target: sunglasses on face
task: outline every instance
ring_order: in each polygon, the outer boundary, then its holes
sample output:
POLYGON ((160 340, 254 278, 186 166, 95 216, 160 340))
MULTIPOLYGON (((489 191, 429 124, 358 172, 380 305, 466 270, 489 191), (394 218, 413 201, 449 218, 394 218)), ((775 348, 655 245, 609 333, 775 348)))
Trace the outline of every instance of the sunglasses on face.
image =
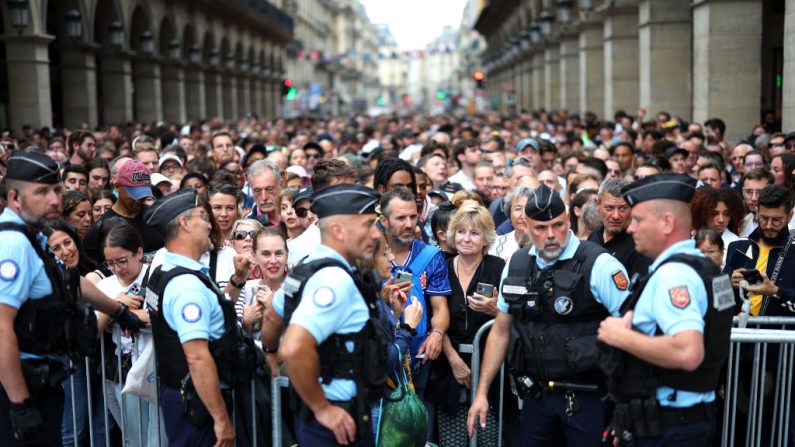
POLYGON ((306 218, 308 213, 310 209, 307 207, 295 207, 294 210, 296 215, 300 218, 306 218))
POLYGON ((256 236, 257 232, 256 230, 252 230, 246 231, 238 230, 233 233, 233 236, 234 240, 240 241, 245 240, 248 236, 252 239, 256 236))

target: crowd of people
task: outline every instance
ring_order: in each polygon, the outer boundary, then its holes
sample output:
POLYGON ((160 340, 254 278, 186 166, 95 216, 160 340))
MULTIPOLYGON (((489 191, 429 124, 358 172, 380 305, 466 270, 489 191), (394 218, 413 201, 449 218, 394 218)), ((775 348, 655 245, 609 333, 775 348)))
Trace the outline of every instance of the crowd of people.
MULTIPOLYGON (((604 397, 606 391, 619 409, 624 402, 599 364, 598 341, 658 366, 707 374, 698 365, 719 360, 727 335, 704 327, 708 298, 719 292, 700 285, 706 275, 731 277, 731 308, 755 315, 795 316, 795 275, 783 274, 795 264, 790 248, 795 184, 795 133, 782 133, 773 122, 753 125, 744 141, 727 141, 724 121, 688 122, 662 111, 653 117, 617 112, 612 118, 541 111, 513 116, 358 116, 348 119, 211 120, 183 125, 132 123, 95 129, 25 129, 0 135, 0 172, 3 176, 1 221, 35 223, 60 263, 78 274, 107 298, 123 305, 96 304, 98 334, 106 339, 102 374, 97 352, 62 384, 66 401, 57 438, 64 445, 82 445, 91 434, 95 445, 114 444, 123 425, 127 445, 227 445, 242 436, 221 415, 227 393, 209 398, 206 389, 228 385, 221 367, 214 383, 196 379, 203 356, 190 340, 223 340, 226 313, 231 311, 242 334, 264 350, 265 369, 290 375, 299 409, 285 421, 286 433, 301 445, 370 445, 384 421, 376 407, 348 411, 351 421, 327 409, 328 402, 347 402, 364 389, 339 384, 358 379, 327 369, 329 343, 345 346, 344 334, 358 331, 371 315, 388 334, 383 360, 391 384, 409 380, 426 413, 421 442, 455 446, 494 419, 498 390, 490 386, 507 354, 510 386, 505 386, 505 436, 512 445, 545 445, 556 440, 573 445, 590 445, 607 431, 628 443, 604 397), (160 391, 166 431, 161 433, 158 405, 122 393, 125 376, 154 340, 159 365, 169 358, 160 347, 178 340, 184 346, 184 360, 168 370, 160 391), (205 428, 172 422, 167 412, 181 412, 180 381, 188 370, 211 421, 205 428), (24 201, 18 184, 45 184, 57 194, 57 216, 31 218, 31 199, 24 201), (468 395, 474 379, 470 347, 479 328, 496 317, 484 351, 480 389, 473 402, 468 395), (653 354, 625 343, 632 323, 642 328, 647 340, 664 333, 668 363, 653 354), (695 257, 700 252, 712 264, 695 277, 685 264, 662 260, 675 252, 695 257), (665 310, 630 292, 636 281, 660 291, 665 310), (373 270, 377 302, 370 303, 359 273, 373 270), (177 289, 172 280, 201 298, 169 301, 177 289), (57 165, 57 182, 38 174, 52 168, 47 160, 57 165), (375 416, 366 430, 356 412, 375 416), (173 270, 198 272, 172 278, 173 270), (153 303, 146 291, 158 287, 153 303)), ((707 445, 715 431, 714 410, 686 415, 687 424, 669 423, 664 409, 712 404, 716 398, 713 382, 677 391, 663 374, 659 389, 673 389, 673 402, 658 392, 664 426, 656 438, 699 424, 691 445, 707 445)), ((0 280, 8 285, 30 274, 0 248, 0 280)), ((21 307, 6 295, 20 290, 0 286, 0 306, 21 307)), ((6 374, 0 376, 7 406, 16 404, 6 374)))

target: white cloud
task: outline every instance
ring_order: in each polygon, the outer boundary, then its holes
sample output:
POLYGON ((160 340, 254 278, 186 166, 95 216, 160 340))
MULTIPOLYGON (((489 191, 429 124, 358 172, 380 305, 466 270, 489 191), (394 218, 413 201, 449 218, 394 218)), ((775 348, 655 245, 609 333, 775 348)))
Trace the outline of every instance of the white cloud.
POLYGON ((403 50, 420 49, 440 35, 445 25, 458 29, 461 22, 466 0, 359 0, 365 7, 370 20, 375 24, 387 23, 398 44, 399 48, 403 50))

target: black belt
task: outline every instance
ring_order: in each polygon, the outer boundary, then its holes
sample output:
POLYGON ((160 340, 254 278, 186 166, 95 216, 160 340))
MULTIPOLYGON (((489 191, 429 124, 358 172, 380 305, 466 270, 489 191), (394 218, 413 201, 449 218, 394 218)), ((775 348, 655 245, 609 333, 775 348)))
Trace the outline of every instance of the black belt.
POLYGON ((660 408, 662 424, 665 428, 683 426, 688 425, 707 420, 714 412, 712 404, 708 403, 703 403, 688 407, 683 408, 665 407, 660 408))

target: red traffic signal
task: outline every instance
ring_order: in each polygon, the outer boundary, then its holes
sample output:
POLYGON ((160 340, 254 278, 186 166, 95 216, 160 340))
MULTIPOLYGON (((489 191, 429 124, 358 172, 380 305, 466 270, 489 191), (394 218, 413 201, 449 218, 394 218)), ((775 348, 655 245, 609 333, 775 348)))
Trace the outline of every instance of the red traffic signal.
POLYGON ((290 88, 288 87, 292 87, 292 80, 288 79, 287 78, 284 82, 284 86, 290 88))
POLYGON ((478 70, 473 73, 473 76, 476 81, 482 81, 485 77, 484 73, 482 71, 478 70))

